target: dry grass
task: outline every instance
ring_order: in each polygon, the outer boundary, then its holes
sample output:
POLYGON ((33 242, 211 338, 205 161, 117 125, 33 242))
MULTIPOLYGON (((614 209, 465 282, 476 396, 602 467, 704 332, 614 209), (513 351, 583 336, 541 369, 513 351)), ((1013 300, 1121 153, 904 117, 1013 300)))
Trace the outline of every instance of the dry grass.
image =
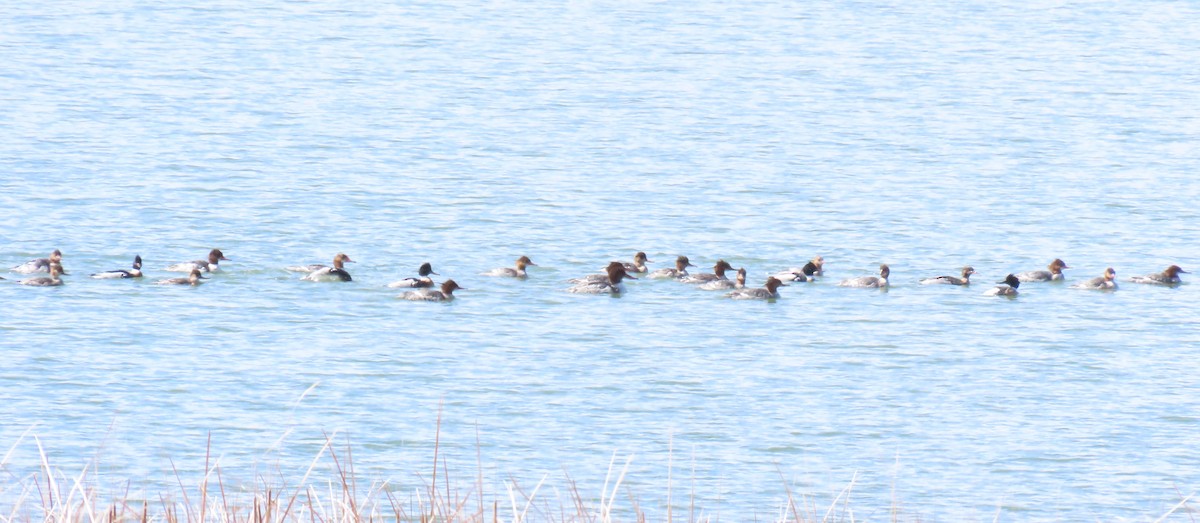
MULTIPOLYGON (((324 444, 298 482, 289 485, 285 477, 272 480, 259 476, 250 487, 231 489, 223 478, 220 464, 212 459, 210 438, 203 476, 189 483, 175 470, 176 489, 153 498, 131 495, 127 485, 124 493, 104 496, 89 477, 95 467, 90 465, 73 477, 54 470, 38 438, 33 436, 41 461, 40 471, 6 484, 0 482, 0 500, 13 503, 6 509, 0 503, 0 523, 32 522, 77 523, 154 522, 177 523, 292 523, 429 522, 520 523, 534 521, 577 523, 645 522, 649 520, 636 495, 624 485, 632 456, 620 463, 614 453, 599 496, 584 496, 570 476, 564 473, 566 492, 547 497, 540 494, 549 474, 528 491, 514 480, 504 482, 506 493, 485 501, 483 469, 469 482, 452 480, 440 451, 440 420, 428 477, 402 501, 386 481, 360 487, 350 446, 335 446, 333 437, 326 435, 324 444), (314 477, 319 465, 333 473, 327 477, 314 477)), ((781 501, 771 521, 783 523, 858 522, 849 502, 857 477, 832 499, 820 503, 806 496, 795 494, 781 473, 781 501)), ((672 513, 672 478, 667 475, 665 521, 712 522, 720 520, 695 505, 695 491, 689 492, 686 518, 672 513)), ((905 514, 894 500, 885 515, 889 521, 920 521, 919 515, 905 514)), ((1181 501, 1156 521, 1162 521, 1179 511, 1191 513, 1187 504, 1192 496, 1181 496, 1181 501)), ((28 432, 0 460, 2 469, 28 432)), ((758 517, 734 516, 733 521, 758 521, 758 517)))

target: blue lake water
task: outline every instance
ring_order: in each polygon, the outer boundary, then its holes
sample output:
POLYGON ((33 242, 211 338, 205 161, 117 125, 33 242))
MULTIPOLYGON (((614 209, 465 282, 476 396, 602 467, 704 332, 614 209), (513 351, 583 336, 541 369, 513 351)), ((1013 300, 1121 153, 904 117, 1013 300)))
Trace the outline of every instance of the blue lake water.
POLYGON ((488 499, 508 500, 503 482, 514 477, 528 490, 545 474, 564 493, 563 471, 598 496, 612 457, 634 457, 627 482, 656 521, 664 519, 668 462, 673 462, 677 518, 693 482, 697 506, 724 520, 771 519, 791 488, 822 505, 853 481, 851 505, 859 519, 884 520, 895 497, 906 514, 940 520, 1154 520, 1200 487, 1199 285, 1157 288, 1126 283, 1110 294, 1068 288, 1113 266, 1121 279, 1177 264, 1200 273, 1200 31, 1200 6, 1187 2, 1046 2, 1007 6, 986 2, 410 2, 207 2, 199 5, 69 1, 0 6, 0 266, 7 268, 60 248, 69 274, 58 289, 0 285, 0 450, 12 449, 5 477, 22 478, 39 467, 35 434, 54 463, 70 475, 95 458, 104 480, 157 492, 175 488, 172 461, 186 478, 200 477, 209 433, 227 476, 253 482, 253 470, 275 467, 297 480, 329 433, 352 444, 359 474, 412 491, 429 469, 441 410, 441 454, 469 488, 481 455, 488 499), (738 302, 671 281, 633 281, 622 298, 568 295, 565 281, 641 250, 663 268, 681 253, 705 270, 721 258, 749 270, 752 282, 820 254, 827 260, 825 280, 785 288, 776 302, 738 302), (424 261, 466 287, 452 304, 402 302, 384 284, 413 274, 424 261), (199 258, 217 246, 231 259, 211 281, 196 289, 155 286, 169 263, 199 258), (1056 256, 1070 263, 1066 284, 1028 284, 1014 301, 981 294, 1009 272, 1042 268, 1056 256), (282 267, 327 261, 339 251, 352 256, 352 284, 313 284, 282 267), (893 287, 886 292, 835 287, 842 278, 871 274, 879 263, 891 264, 893 287), (91 281, 88 273, 126 267, 135 253, 146 259, 147 281, 91 281), (920 287, 918 278, 953 273, 967 263, 979 271, 971 288, 920 287), (479 276, 523 254, 538 263, 524 282, 479 276))

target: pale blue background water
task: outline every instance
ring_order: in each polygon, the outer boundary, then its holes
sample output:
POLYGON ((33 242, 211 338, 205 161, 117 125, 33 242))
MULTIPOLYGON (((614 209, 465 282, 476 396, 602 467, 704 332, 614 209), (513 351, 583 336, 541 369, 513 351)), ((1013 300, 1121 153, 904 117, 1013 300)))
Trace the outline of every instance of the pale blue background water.
MULTIPOLYGON (((784 497, 784 481, 823 504, 857 475, 852 504, 859 518, 885 519, 894 489, 904 511, 933 520, 1011 520, 1154 519, 1200 486, 1200 389, 1196 284, 1172 289, 1128 285, 1110 294, 1031 284, 1016 301, 983 298, 984 284, 1062 256, 1076 281, 1113 266, 1122 277, 1161 270, 1170 263, 1199 269, 1200 8, 1191 2, 969 2, 541 3, 206 2, 190 6, 80 1, 0 6, 0 262, 5 268, 60 247, 71 275, 60 289, 0 285, 0 447, 9 448, 31 426, 56 464, 71 473, 98 455, 105 478, 156 493, 173 487, 169 457, 189 479, 199 477, 208 432, 230 479, 275 466, 296 480, 328 432, 348 435, 360 473, 410 492, 429 471, 438 409, 443 402, 442 450, 468 488, 475 472, 476 429, 491 498, 507 500, 502 481, 515 476, 529 489, 546 472, 561 490, 564 469, 589 493, 598 493, 612 453, 635 456, 629 483, 653 518, 663 518, 668 447, 674 442, 678 505, 693 474, 698 505, 726 520, 770 519, 784 497), (641 249, 662 267, 680 253, 706 268, 722 257, 760 277, 822 253, 829 263, 826 282, 785 289, 778 303, 734 302, 672 282, 632 282, 623 298, 566 295, 564 281, 641 249), (383 284, 412 274, 423 260, 470 289, 451 305, 399 302, 383 284), (226 251, 226 271, 199 289, 154 287, 166 263, 200 257, 214 246, 226 251), (309 285, 280 267, 327 260, 340 250, 357 260, 351 285, 309 285), (870 273, 879 262, 891 263, 895 285, 889 293, 835 288, 835 280, 870 273), (540 264, 527 281, 498 281, 477 276, 525 253, 540 264), (87 273, 126 266, 135 252, 146 259, 148 282, 88 280, 87 273), (965 263, 979 270, 971 289, 919 287, 918 277, 950 273, 965 263)), ((37 448, 26 438, 14 451, 5 477, 21 477, 37 467, 37 448)))

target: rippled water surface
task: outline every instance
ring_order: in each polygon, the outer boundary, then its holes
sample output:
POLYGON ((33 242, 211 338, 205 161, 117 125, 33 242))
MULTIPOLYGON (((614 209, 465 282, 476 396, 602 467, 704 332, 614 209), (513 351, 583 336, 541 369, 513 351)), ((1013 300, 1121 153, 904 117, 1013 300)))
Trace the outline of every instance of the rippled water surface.
POLYGON ((908 513, 945 520, 1153 520, 1200 487, 1200 334, 1196 284, 1165 288, 1126 284, 1110 294, 1068 288, 1113 266, 1122 279, 1170 265, 1200 270, 1200 39, 1197 4, 1186 2, 1046 2, 1007 7, 988 2, 645 2, 208 2, 201 4, 78 1, 0 6, 0 264, 6 268, 60 248, 69 274, 58 289, 0 285, 0 448, 14 448, 3 470, 16 479, 38 468, 35 434, 52 460, 70 474, 97 458, 102 478, 156 492, 173 488, 172 461, 188 479, 200 476, 208 434, 229 478, 276 466, 296 481, 330 432, 351 442, 359 474, 412 490, 428 472, 441 408, 441 453, 469 487, 480 454, 490 495, 507 501, 503 480, 570 476, 598 495, 613 455, 634 457, 628 481, 652 516, 663 520, 670 460, 678 517, 694 482, 696 505, 727 521, 770 520, 790 487, 824 504, 850 483, 857 518, 886 519, 894 496, 908 513), (683 253, 705 270, 721 258, 750 271, 752 282, 821 253, 828 262, 824 281, 787 287, 776 302, 738 302, 671 281, 633 281, 622 298, 568 295, 565 281, 640 250, 662 268, 683 253), (451 305, 402 302, 384 284, 412 274, 424 260, 466 288, 451 305), (1057 256, 1071 264, 1067 284, 1028 284, 1015 301, 983 297, 982 291, 1009 272, 1041 268, 1057 256), (198 258, 215 246, 233 259, 199 289, 155 286, 168 263, 198 258), (312 284, 282 267, 327 261, 339 251, 354 257, 352 284, 312 284), (879 263, 891 264, 894 286, 887 292, 835 287, 842 278, 870 274, 879 263), (972 288, 922 287, 916 279, 953 272, 966 263, 979 270, 972 288), (91 281, 90 272, 126 267, 135 253, 146 259, 147 281, 91 281), (522 255, 539 263, 525 282, 479 276, 522 255))

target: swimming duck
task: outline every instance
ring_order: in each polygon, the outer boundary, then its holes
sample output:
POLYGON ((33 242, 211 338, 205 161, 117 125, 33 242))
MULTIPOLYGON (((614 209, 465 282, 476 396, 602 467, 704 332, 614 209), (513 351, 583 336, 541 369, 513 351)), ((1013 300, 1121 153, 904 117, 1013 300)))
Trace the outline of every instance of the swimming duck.
POLYGON ((646 253, 642 252, 636 252, 633 263, 625 263, 624 266, 627 273, 636 274, 646 273, 648 270, 646 263, 651 262, 647 257, 646 253))
POLYGON ((63 284, 60 275, 67 274, 59 263, 52 262, 48 265, 49 277, 41 277, 26 279, 19 282, 21 285, 34 286, 59 286, 63 284))
POLYGON ((941 276, 923 279, 918 282, 922 284, 944 284, 964 286, 970 284, 969 278, 973 274, 975 274, 973 267, 968 266, 961 269, 961 278, 949 276, 941 276))
POLYGON ((738 268, 735 280, 723 279, 708 282, 700 285, 699 288, 703 290, 718 290, 741 289, 745 288, 745 282, 747 273, 744 268, 738 268))
POLYGON ((10 268, 14 272, 25 274, 37 272, 48 272, 49 268, 52 263, 58 263, 61 265, 62 254, 57 248, 46 258, 41 258, 30 260, 20 265, 10 268))
POLYGON ((876 288, 883 288, 889 286, 888 278, 890 274, 890 268, 885 264, 881 264, 879 270, 879 277, 870 276, 868 277, 861 277, 844 280, 838 284, 838 286, 845 287, 876 288))
POLYGON ((1101 276, 1073 285, 1072 288, 1084 289, 1107 290, 1113 290, 1117 289, 1116 276, 1115 270, 1111 267, 1106 269, 1101 276))
POLYGON ((684 283, 697 284, 728 279, 725 275, 726 270, 734 270, 732 266, 724 260, 719 260, 714 266, 714 273, 703 273, 683 276, 679 280, 684 283))
POLYGON ((531 261, 529 257, 525 256, 521 256, 516 262, 516 268, 499 268, 483 273, 484 276, 506 277, 527 278, 526 266, 538 266, 531 261))
POLYGON ((732 299, 742 300, 749 299, 774 299, 779 298, 778 288, 782 286, 787 286, 781 280, 769 276, 763 288, 741 289, 735 290, 727 295, 732 299))
POLYGON ((1018 295, 1018 288, 1020 284, 1019 278, 1013 274, 1009 274, 1003 281, 997 282, 999 285, 985 292, 984 295, 989 296, 1005 296, 1014 297, 1018 295))
POLYGON ((143 276, 141 271, 142 261, 139 255, 135 255, 131 270, 115 270, 96 273, 92 274, 91 277, 97 279, 139 278, 143 276))
POLYGON ((1049 271, 1029 271, 1016 274, 1017 278, 1022 282, 1038 282, 1062 280, 1064 277, 1061 270, 1071 268, 1060 259, 1054 259, 1048 266, 1049 271))
POLYGON ((467 290, 458 285, 453 279, 441 283, 440 290, 426 288, 401 294, 398 298, 410 301, 427 301, 444 302, 454 300, 453 292, 456 290, 467 290))
POLYGON ((816 281, 816 275, 819 269, 817 265, 812 262, 808 262, 804 267, 800 268, 794 267, 784 271, 769 275, 785 282, 793 281, 798 282, 812 282, 816 281))
POLYGON ((665 278, 682 278, 688 275, 686 267, 693 266, 687 256, 679 256, 676 261, 675 268, 667 268, 659 269, 648 274, 648 278, 660 279, 665 278))
POLYGON ((625 269, 626 274, 628 274, 627 264, 617 261, 613 261, 608 264, 602 273, 598 274, 593 274, 567 280, 570 283, 578 284, 601 283, 605 283, 610 281, 609 275, 612 270, 617 267, 625 269))
POLYGON ((387 288, 432 288, 434 284, 433 280, 428 276, 440 274, 433 272, 431 263, 425 262, 419 268, 418 273, 419 277, 415 278, 407 278, 387 284, 387 288))
POLYGON ((197 286, 203 282, 201 281, 208 278, 202 276, 202 271, 198 268, 193 268, 190 272, 188 277, 182 277, 166 279, 155 282, 156 284, 165 285, 186 285, 197 286))
POLYGON ((204 272, 214 272, 219 270, 219 261, 232 261, 225 257, 221 250, 217 249, 212 249, 209 254, 207 260, 198 260, 187 262, 178 263, 167 267, 166 270, 177 272, 189 272, 194 269, 198 269, 204 272))
POLYGON ((634 277, 629 276, 623 264, 615 262, 606 268, 606 277, 604 281, 583 281, 567 289, 569 293, 584 294, 611 294, 615 295, 623 292, 622 280, 626 278, 631 279, 638 279, 634 277))
POLYGON ((1173 265, 1162 271, 1164 272, 1132 277, 1129 281, 1136 283, 1164 285, 1173 285, 1181 283, 1181 279, 1178 275, 1181 273, 1189 273, 1177 265, 1173 265))
POLYGON ((339 253, 333 258, 333 267, 323 266, 315 270, 300 279, 304 281, 323 282, 344 282, 353 281, 350 275, 344 268, 344 262, 356 263, 343 253, 339 253))

